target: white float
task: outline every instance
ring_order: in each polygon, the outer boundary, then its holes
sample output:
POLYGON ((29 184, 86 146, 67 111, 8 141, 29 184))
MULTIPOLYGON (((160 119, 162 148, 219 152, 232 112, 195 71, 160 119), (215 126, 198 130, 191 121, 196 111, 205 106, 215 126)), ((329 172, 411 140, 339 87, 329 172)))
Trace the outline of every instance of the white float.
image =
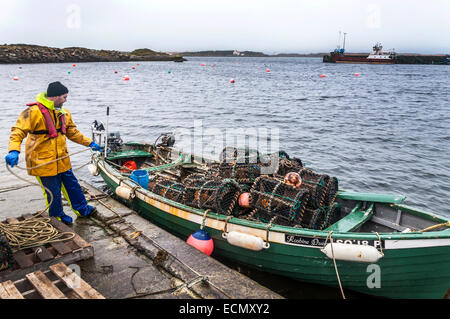
POLYGON ((135 195, 133 191, 134 190, 130 188, 125 186, 118 186, 115 190, 116 195, 124 199, 129 200, 135 197, 135 195))
POLYGON ((358 262, 374 263, 384 256, 374 246, 354 244, 334 243, 328 243, 321 251, 329 258, 333 259, 333 252, 335 260, 340 260, 358 262))
POLYGON ((251 250, 258 251, 269 248, 270 244, 265 242, 262 238, 252 235, 236 231, 229 231, 231 232, 221 234, 225 238, 226 238, 229 244, 251 250))
POLYGON ((99 174, 99 171, 97 165, 96 165, 92 163, 88 165, 88 169, 91 175, 96 176, 100 175, 99 174))

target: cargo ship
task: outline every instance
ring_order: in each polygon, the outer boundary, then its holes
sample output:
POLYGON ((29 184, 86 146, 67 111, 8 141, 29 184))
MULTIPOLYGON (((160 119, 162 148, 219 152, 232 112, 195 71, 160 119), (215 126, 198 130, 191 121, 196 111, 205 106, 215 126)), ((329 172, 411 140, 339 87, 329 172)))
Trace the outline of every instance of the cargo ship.
POLYGON ((339 45, 336 49, 323 57, 323 62, 336 63, 356 63, 379 64, 433 64, 448 65, 450 60, 449 56, 444 54, 427 55, 419 54, 397 54, 393 49, 383 53, 383 47, 380 43, 376 43, 373 47, 372 53, 345 53, 345 37, 346 33, 345 32, 342 49, 339 45))
POLYGON ((345 63, 359 63, 382 64, 395 64, 397 59, 397 55, 394 51, 384 52, 382 51, 383 47, 380 43, 376 43, 373 47, 373 52, 370 54, 346 54, 344 49, 336 49, 332 52, 330 52, 329 61, 325 61, 325 56, 324 58, 324 62, 345 63))

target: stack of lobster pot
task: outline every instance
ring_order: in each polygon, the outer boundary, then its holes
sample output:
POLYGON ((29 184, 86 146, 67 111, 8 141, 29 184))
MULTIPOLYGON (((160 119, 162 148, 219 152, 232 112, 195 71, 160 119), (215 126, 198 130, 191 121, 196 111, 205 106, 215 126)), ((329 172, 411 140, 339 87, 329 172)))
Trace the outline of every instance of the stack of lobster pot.
POLYGON ((317 208, 331 205, 334 201, 336 197, 338 190, 338 182, 337 178, 329 176, 325 174, 319 174, 307 168, 302 168, 298 173, 302 179, 302 188, 306 188, 310 190, 312 198, 311 197, 310 206, 312 208, 317 208))
POLYGON ((311 197, 304 214, 309 216, 310 224, 304 227, 313 229, 317 229, 321 230, 327 227, 335 221, 339 212, 337 203, 334 202, 338 191, 338 182, 337 178, 329 176, 325 174, 320 174, 313 172, 311 169, 303 168, 298 172, 302 179, 302 183, 300 188, 309 190, 311 197))
POLYGON ((235 179, 239 184, 252 184, 259 176, 264 175, 272 174, 276 173, 276 167, 272 168, 271 162, 269 157, 262 157, 258 151, 246 149, 239 149, 232 147, 226 147, 222 152, 220 158, 220 163, 213 168, 216 170, 215 177, 235 179))
POLYGON ((308 190, 303 189, 299 189, 287 184, 282 180, 275 178, 266 176, 262 176, 257 178, 253 186, 250 191, 250 204, 254 209, 251 214, 255 218, 265 222, 271 222, 288 226, 301 226, 310 221, 304 221, 304 214, 310 195, 308 190))
POLYGON ((239 196, 242 191, 240 185, 235 181, 231 179, 222 179, 195 174, 187 177, 184 181, 185 187, 183 194, 183 203, 186 205, 202 209, 210 209, 219 214, 229 215, 238 214, 234 210, 239 196))

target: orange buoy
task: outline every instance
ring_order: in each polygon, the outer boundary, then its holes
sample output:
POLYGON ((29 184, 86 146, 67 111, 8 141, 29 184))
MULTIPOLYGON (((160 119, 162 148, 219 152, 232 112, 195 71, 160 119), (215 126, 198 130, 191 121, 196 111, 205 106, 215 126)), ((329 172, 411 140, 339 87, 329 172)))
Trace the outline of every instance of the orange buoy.
POLYGON ((246 192, 243 192, 239 197, 238 202, 239 206, 246 208, 250 208, 251 207, 249 201, 250 193, 246 192))
POLYGON ((213 240, 205 230, 201 229, 200 229, 193 234, 191 234, 187 240, 187 243, 195 248, 209 256, 213 253, 214 245, 213 240))
POLYGON ((326 75, 322 74, 321 73, 320 78, 324 78, 325 76, 326 75))
POLYGON ((295 172, 290 172, 285 175, 284 180, 285 183, 296 188, 300 188, 301 184, 302 184, 302 180, 299 174, 295 172))
POLYGON ((235 83, 235 81, 236 80, 232 79, 231 78, 230 83, 235 83))
POLYGON ((130 77, 126 75, 127 76, 124 76, 123 80, 125 81, 129 81, 130 79, 130 77))

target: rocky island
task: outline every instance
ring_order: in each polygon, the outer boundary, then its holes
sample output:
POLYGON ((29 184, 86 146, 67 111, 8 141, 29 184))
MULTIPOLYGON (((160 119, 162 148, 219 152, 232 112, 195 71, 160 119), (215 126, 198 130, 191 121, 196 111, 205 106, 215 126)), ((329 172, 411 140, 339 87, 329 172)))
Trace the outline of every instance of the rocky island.
POLYGON ((0 64, 27 63, 57 63, 80 62, 112 62, 135 61, 169 61, 180 62, 187 61, 180 55, 171 55, 166 53, 153 51, 149 49, 140 49, 129 52, 110 50, 99 50, 76 47, 62 48, 64 49, 36 45, 20 44, 0 45, 0 64))

